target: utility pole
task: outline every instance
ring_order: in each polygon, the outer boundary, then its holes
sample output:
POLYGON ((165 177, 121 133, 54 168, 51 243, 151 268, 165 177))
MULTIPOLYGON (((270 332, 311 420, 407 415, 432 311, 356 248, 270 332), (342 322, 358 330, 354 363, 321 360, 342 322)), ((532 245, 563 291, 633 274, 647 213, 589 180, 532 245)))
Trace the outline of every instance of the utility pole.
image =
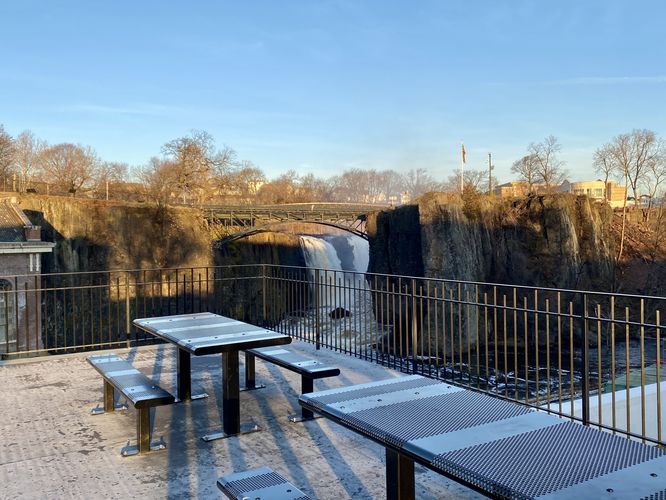
POLYGON ((464 147, 464 143, 461 143, 461 158, 460 179, 460 188, 461 196, 464 191, 464 168, 466 161, 466 152, 464 147))
POLYGON ((493 171, 494 167, 492 164, 491 153, 488 153, 488 171, 489 175, 488 180, 488 194, 492 196, 492 169, 493 171))

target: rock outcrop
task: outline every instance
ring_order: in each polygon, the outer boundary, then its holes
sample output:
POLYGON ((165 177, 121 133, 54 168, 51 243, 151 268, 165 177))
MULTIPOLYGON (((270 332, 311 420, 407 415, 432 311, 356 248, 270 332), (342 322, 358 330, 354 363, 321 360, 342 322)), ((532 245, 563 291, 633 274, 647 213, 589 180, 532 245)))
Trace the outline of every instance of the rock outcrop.
MULTIPOLYGON (((476 345, 476 331, 492 333, 492 324, 482 325, 483 308, 467 304, 484 301, 484 293, 493 294, 493 288, 475 283, 488 283, 574 289, 610 290, 613 284, 614 256, 614 240, 611 229, 612 212, 602 206, 591 204, 587 198, 570 195, 536 196, 517 201, 470 196, 463 201, 459 196, 431 192, 412 205, 370 215, 367 226, 370 243, 370 272, 409 276, 417 278, 389 278, 380 282, 381 292, 400 292, 397 306, 377 295, 374 307, 385 310, 377 317, 384 318, 399 339, 389 339, 387 345, 410 345, 415 340, 422 344, 440 325, 423 318, 423 307, 443 307, 436 299, 421 299, 427 286, 437 286, 440 299, 445 294, 448 300, 447 318, 458 334, 456 349, 468 351, 476 345), (418 278, 442 279, 436 284, 426 283, 418 278), (396 316, 390 308, 399 307, 404 314, 396 316), (468 284, 448 283, 444 280, 474 282, 468 284)), ((507 294, 510 303, 512 288, 501 288, 500 295, 507 294)), ((527 320, 529 329, 533 328, 531 316, 527 320)), ((532 301, 533 297, 522 297, 518 299, 532 301)))
POLYGON ((611 286, 614 260, 614 245, 610 227, 612 213, 601 205, 592 205, 587 198, 568 195, 536 196, 518 201, 476 199, 463 204, 457 196, 432 193, 419 199, 416 204, 400 207, 390 212, 381 212, 369 215, 368 232, 370 243, 370 272, 398 274, 410 276, 564 288, 606 290, 611 286))

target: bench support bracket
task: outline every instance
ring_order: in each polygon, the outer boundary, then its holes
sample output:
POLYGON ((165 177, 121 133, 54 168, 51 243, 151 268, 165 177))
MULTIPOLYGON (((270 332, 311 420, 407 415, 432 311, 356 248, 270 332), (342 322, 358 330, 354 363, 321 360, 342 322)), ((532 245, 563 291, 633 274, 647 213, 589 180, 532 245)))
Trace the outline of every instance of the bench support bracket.
POLYGON ((110 412, 124 410, 128 409, 128 405, 126 403, 120 404, 115 404, 115 393, 113 385, 108 382, 104 379, 104 385, 103 389, 104 397, 104 402, 103 407, 99 407, 99 405, 95 408, 91 409, 91 415, 98 415, 110 412))
POLYGON ((137 445, 133 446, 129 445, 125 446, 121 451, 121 456, 132 456, 137 454, 166 449, 166 445, 163 440, 156 443, 151 443, 150 411, 150 407, 137 409, 137 445))

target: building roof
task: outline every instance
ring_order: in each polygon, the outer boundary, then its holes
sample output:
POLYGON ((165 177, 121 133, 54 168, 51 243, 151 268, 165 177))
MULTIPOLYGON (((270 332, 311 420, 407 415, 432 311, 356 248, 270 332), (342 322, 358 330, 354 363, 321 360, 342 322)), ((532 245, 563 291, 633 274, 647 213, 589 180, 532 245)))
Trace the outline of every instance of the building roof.
POLYGON ((13 243, 26 241, 24 227, 32 225, 20 208, 9 198, 4 199, 0 199, 0 242, 4 242, 13 243))

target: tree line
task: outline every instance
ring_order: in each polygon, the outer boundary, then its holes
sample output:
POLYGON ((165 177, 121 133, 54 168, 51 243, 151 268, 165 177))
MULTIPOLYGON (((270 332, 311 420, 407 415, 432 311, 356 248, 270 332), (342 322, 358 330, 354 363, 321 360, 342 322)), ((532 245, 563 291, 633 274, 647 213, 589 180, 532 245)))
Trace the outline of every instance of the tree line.
MULTIPOLYGON (((465 169, 461 183, 459 170, 442 182, 437 180, 424 168, 412 168, 404 174, 388 168, 384 170, 351 168, 325 179, 291 170, 269 180, 262 169, 251 161, 240 159, 234 149, 225 145, 218 147, 212 135, 203 130, 193 130, 187 135, 165 142, 158 155, 151 158, 145 165, 133 167, 125 163, 104 161, 91 147, 72 143, 49 144, 30 131, 25 131, 12 138, 0 124, 0 190, 89 197, 101 199, 145 200, 159 204, 252 203, 272 204, 317 201, 398 204, 430 191, 459 191, 462 183, 465 191, 487 192, 497 185, 497 179, 484 169, 465 169)), ((635 130, 616 137, 595 151, 593 162, 595 169, 605 180, 616 179, 630 188, 637 200, 642 193, 653 199, 660 195, 666 175, 666 148, 662 139, 650 130, 635 130)), ((527 187, 528 192, 539 190, 554 191, 568 175, 560 158, 561 146, 556 136, 549 136, 542 142, 529 144, 525 155, 513 163, 511 170, 527 187)))
MULTIPOLYGON (((596 149, 593 156, 593 165, 595 172, 601 175, 605 185, 612 179, 627 187, 636 201, 645 198, 650 205, 663 196, 664 182, 666 178, 666 142, 653 131, 644 129, 635 129, 630 132, 617 135, 607 143, 596 149)), ((562 148, 557 138, 551 135, 539 143, 532 143, 528 146, 527 154, 513 163, 511 170, 527 185, 529 193, 540 188, 548 192, 558 189, 569 173, 563 168, 564 162, 558 157, 562 148)))

